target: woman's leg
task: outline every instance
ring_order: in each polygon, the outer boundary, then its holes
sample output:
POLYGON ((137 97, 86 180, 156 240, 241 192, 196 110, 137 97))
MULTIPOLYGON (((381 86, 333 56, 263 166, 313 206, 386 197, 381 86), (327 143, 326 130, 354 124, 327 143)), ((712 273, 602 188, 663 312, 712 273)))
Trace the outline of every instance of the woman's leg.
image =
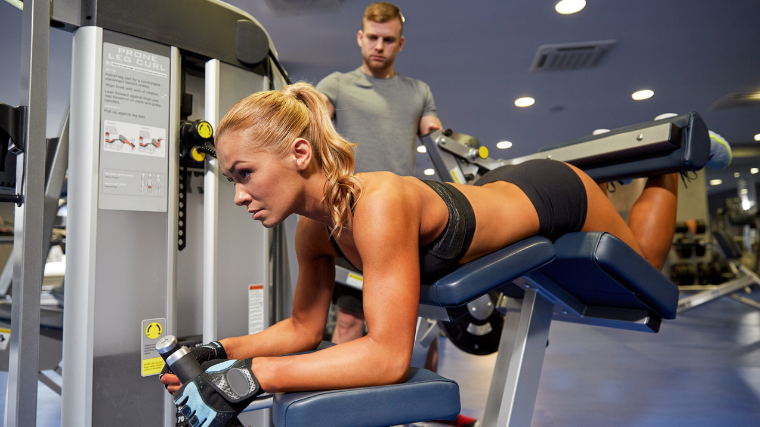
POLYGON ((664 265, 672 245, 672 241, 675 231, 678 189, 678 173, 671 174, 648 178, 647 183, 641 195, 631 208, 628 225, 650 261, 656 268, 661 269, 664 265))
POLYGON ((571 166, 581 178, 586 188, 588 199, 588 209, 586 221, 582 231, 607 231, 624 241, 656 268, 662 270, 671 246, 675 228, 678 183, 676 174, 672 174, 649 178, 644 190, 631 209, 629 223, 625 223, 600 187, 588 175, 576 168, 571 166))

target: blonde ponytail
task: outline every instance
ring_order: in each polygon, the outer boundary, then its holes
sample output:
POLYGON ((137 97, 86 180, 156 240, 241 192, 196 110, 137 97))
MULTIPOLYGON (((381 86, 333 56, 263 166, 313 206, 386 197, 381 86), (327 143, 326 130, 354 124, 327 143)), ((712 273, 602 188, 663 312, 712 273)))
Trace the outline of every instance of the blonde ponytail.
POLYGON ((307 140, 312 146, 314 159, 327 178, 324 190, 324 200, 328 207, 333 224, 332 233, 335 237, 339 236, 346 223, 348 213, 361 196, 363 189, 363 182, 354 176, 355 163, 353 149, 354 144, 347 141, 335 131, 322 95, 311 84, 299 82, 285 87, 282 91, 259 92, 240 101, 228 112, 217 127, 216 140, 220 142, 225 134, 235 131, 242 131, 246 133, 246 140, 255 142, 256 146, 268 148, 274 152, 282 154, 288 150, 290 142, 299 137, 307 140))

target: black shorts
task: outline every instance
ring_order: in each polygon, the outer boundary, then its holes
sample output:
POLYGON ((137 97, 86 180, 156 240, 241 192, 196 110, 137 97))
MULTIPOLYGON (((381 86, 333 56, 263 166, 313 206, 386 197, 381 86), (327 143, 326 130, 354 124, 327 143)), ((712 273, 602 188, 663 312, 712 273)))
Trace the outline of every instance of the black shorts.
POLYGON ((558 161, 542 159, 535 159, 516 165, 506 165, 493 170, 482 176, 475 184, 479 186, 492 182, 501 181, 512 183, 522 190, 529 198, 537 212, 539 219, 539 234, 548 238, 553 241, 567 233, 581 230, 586 220, 588 205, 588 199, 585 187, 580 177, 567 165, 558 161))

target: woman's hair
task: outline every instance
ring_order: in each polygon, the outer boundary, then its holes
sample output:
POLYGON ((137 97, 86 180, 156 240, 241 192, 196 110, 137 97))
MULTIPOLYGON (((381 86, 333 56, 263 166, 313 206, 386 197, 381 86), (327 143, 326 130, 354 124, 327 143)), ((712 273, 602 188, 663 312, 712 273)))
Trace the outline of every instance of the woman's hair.
POLYGON ((364 184, 353 175, 355 165, 353 148, 356 144, 350 143, 339 135, 334 128, 322 95, 311 84, 299 82, 288 86, 279 91, 269 91, 255 93, 238 102, 223 118, 216 129, 215 139, 220 142, 226 133, 243 132, 246 141, 250 141, 252 146, 264 149, 274 154, 285 154, 296 137, 309 141, 313 152, 312 156, 327 178, 324 190, 324 199, 328 206, 333 224, 332 235, 339 236, 345 224, 347 213, 361 196, 364 184))

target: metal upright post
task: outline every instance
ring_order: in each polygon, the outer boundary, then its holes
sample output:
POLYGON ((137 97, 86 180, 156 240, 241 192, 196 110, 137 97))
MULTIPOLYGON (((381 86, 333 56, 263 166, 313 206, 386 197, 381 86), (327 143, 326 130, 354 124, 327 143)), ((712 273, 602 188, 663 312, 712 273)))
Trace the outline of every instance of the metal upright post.
POLYGON ((14 230, 14 271, 8 384, 4 425, 8 427, 36 426, 37 381, 38 369, 40 316, 39 312, 41 284, 45 258, 43 251, 43 232, 45 177, 46 131, 50 6, 50 0, 28 0, 24 3, 22 49, 22 105, 27 107, 22 142, 23 154, 18 156, 18 172, 17 187, 23 198, 21 206, 16 207, 14 230))

